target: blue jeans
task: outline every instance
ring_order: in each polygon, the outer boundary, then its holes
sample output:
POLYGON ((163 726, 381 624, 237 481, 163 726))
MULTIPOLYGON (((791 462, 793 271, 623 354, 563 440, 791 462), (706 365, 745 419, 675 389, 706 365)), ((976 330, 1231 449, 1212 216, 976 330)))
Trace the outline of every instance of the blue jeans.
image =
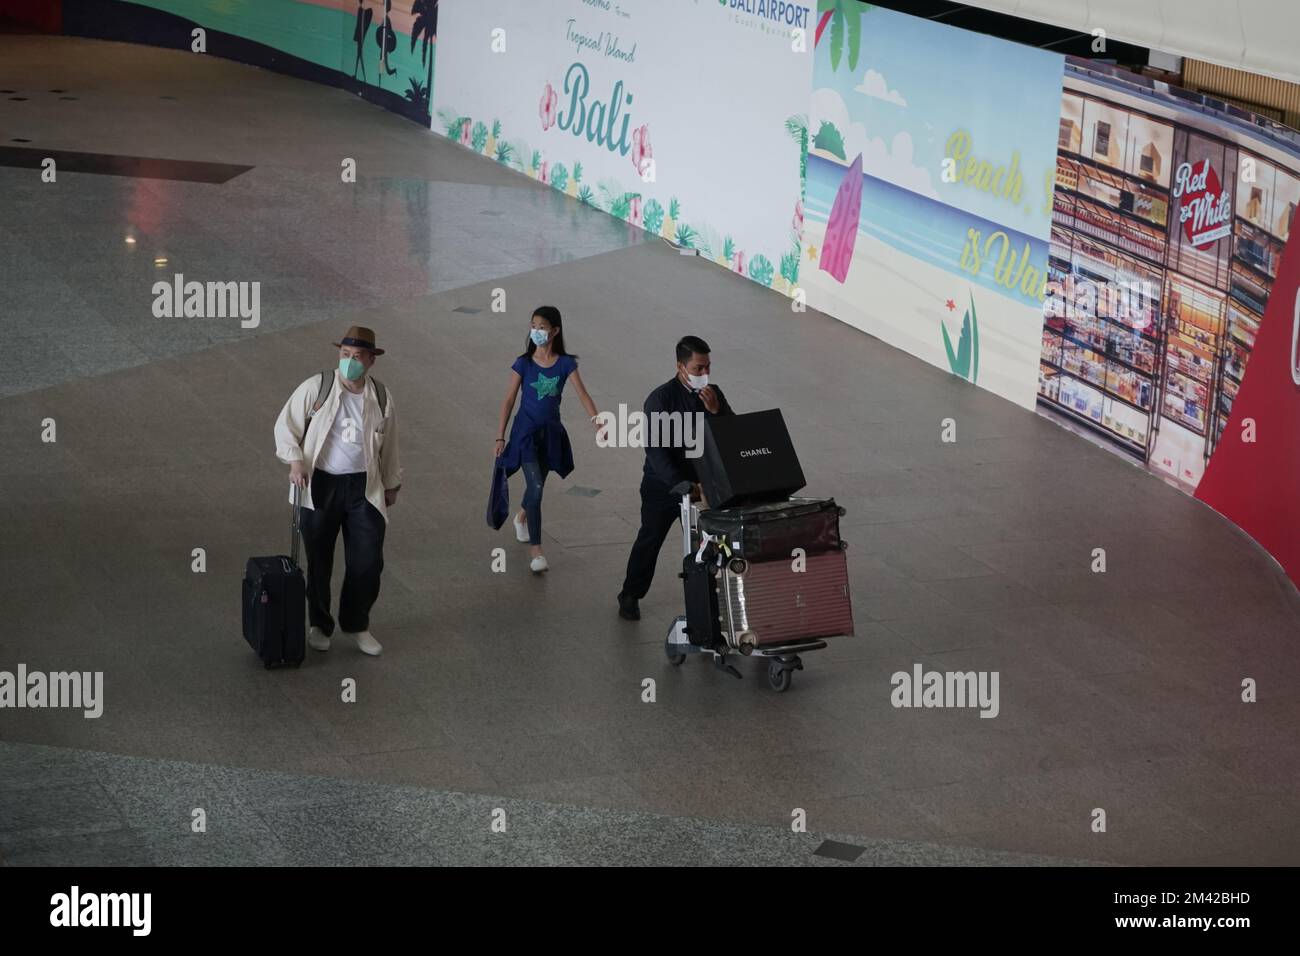
POLYGON ((541 501, 543 494, 543 487, 547 472, 536 460, 523 462, 521 466, 526 482, 526 490, 521 504, 525 511, 530 542, 531 545, 541 545, 541 501))

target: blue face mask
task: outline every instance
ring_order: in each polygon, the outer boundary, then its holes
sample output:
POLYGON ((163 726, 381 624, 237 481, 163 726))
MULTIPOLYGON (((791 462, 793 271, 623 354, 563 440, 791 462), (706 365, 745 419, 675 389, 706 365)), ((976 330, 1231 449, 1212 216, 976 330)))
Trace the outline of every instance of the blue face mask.
POLYGON ((349 358, 341 358, 339 362, 339 372, 346 379, 350 381, 355 381, 359 379, 364 375, 365 369, 362 363, 354 357, 349 358))
POLYGON ((549 333, 545 330, 533 328, 530 332, 531 341, 537 346, 545 345, 549 339, 549 333))

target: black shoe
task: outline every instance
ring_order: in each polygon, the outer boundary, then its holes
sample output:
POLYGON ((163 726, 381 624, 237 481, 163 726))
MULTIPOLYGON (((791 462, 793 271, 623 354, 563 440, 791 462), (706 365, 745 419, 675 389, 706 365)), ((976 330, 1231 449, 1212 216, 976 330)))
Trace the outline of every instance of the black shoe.
POLYGON ((625 597, 621 592, 618 596, 619 612, 619 616, 624 619, 635 621, 640 619, 640 613, 637 599, 625 597))

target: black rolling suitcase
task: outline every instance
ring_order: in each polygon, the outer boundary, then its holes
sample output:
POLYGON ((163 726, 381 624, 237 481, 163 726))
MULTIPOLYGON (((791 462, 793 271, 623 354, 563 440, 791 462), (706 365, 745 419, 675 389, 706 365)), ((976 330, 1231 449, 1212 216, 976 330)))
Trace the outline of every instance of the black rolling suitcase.
POLYGON ((775 560, 790 560, 794 548, 802 549, 807 556, 841 549, 839 520, 845 511, 832 499, 792 497, 784 501, 723 510, 713 509, 700 512, 699 530, 727 543, 732 557, 742 557, 750 561, 775 560))
POLYGON ((305 658, 306 641, 305 626, 305 576, 298 562, 299 541, 301 532, 301 511, 300 490, 295 484, 291 545, 291 554, 249 558, 242 587, 242 612, 244 637, 266 667, 299 666, 305 658))
POLYGON ((683 557, 683 571, 680 576, 684 583, 686 633, 690 643, 703 648, 721 647, 724 643, 720 625, 720 615, 717 584, 717 566, 711 561, 697 564, 694 553, 683 557))

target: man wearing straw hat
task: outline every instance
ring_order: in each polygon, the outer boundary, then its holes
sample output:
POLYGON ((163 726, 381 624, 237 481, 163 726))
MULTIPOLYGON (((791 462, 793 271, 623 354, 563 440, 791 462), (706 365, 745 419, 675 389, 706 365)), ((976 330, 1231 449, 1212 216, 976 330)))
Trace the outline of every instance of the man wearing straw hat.
POLYGON ((354 325, 335 346, 340 350, 338 366, 307 378, 291 395, 281 411, 274 427, 278 459, 290 466, 290 482, 302 489, 302 527, 307 565, 308 642, 315 650, 328 651, 336 622, 330 614, 332 565, 338 533, 342 530, 346 567, 339 605, 338 624, 343 633, 354 639, 361 652, 378 656, 383 648, 369 631, 369 613, 379 593, 388 508, 394 504, 402 482, 394 404, 386 388, 369 374, 376 357, 383 354, 371 329, 354 325))

